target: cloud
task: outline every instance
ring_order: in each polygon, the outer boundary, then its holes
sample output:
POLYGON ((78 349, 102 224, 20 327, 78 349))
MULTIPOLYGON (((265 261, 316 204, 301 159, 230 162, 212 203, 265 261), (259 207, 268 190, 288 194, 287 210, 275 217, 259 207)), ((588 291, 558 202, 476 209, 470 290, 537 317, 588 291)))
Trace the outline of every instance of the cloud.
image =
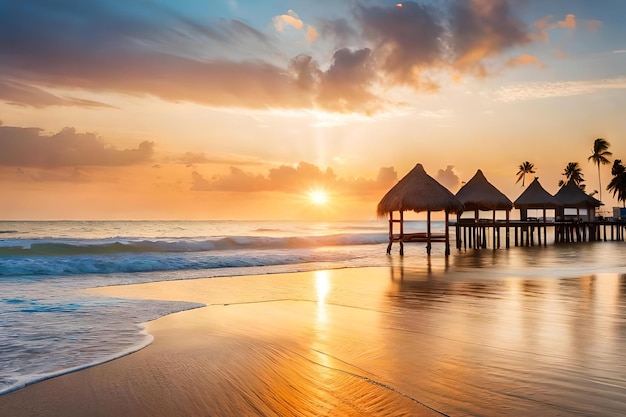
POLYGON ((575 15, 571 14, 567 14, 565 19, 556 23, 557 26, 561 28, 571 29, 575 29, 577 26, 575 15))
POLYGON ((452 49, 455 57, 454 64, 458 69, 472 71, 477 75, 484 76, 488 74, 484 63, 485 59, 497 56, 510 48, 527 44, 531 41, 530 33, 524 23, 513 15, 508 0, 471 0, 453 3, 450 22, 452 39, 452 49))
POLYGON ((298 15, 292 10, 289 10, 287 14, 285 14, 274 17, 273 21, 275 27, 278 31, 283 32, 285 25, 289 25, 298 30, 302 29, 304 25, 303 21, 299 19, 298 15))
POLYGON ((69 97, 58 96, 47 92, 39 88, 27 85, 22 83, 5 80, 0 80, 0 99, 10 104, 26 106, 31 106, 37 108, 42 108, 50 106, 74 106, 90 108, 91 107, 104 107, 115 108, 106 104, 94 101, 69 97))
POLYGON ((392 167, 380 167, 376 181, 382 185, 387 186, 391 186, 395 184, 397 180, 397 174, 396 170, 392 167))
POLYGON ((308 42, 311 43, 312 43, 318 38, 319 34, 318 32, 313 26, 309 25, 308 24, 306 34, 308 42))
POLYGON ((228 175, 214 177, 210 180, 205 179, 202 175, 194 171, 192 174, 192 185, 191 189, 195 191, 221 191, 244 192, 253 192, 266 191, 270 190, 270 182, 263 176, 244 172, 241 168, 235 167, 231 167, 228 175))
POLYGON ((397 173, 393 167, 384 167, 380 169, 376 179, 355 178, 346 179, 338 177, 330 167, 324 170, 313 164, 301 162, 295 166, 282 165, 274 168, 270 168, 266 175, 247 172, 238 167, 231 166, 227 174, 214 176, 210 178, 206 178, 196 170, 192 174, 192 190, 197 191, 259 192, 268 191, 275 191, 293 194, 300 194, 313 187, 322 188, 346 195, 359 195, 379 193, 393 185, 397 180, 397 173))
POLYGON ((531 55, 526 54, 520 56, 509 59, 506 63, 506 66, 510 67, 529 66, 534 66, 542 68, 546 66, 536 57, 531 55))
POLYGON ((205 153, 201 152, 196 153, 192 152, 186 152, 186 153, 167 160, 169 162, 181 163, 190 167, 196 164, 206 164, 229 165, 260 165, 260 162, 256 160, 243 157, 227 155, 228 156, 214 156, 208 157, 205 153))
POLYGON ((437 181, 438 181, 447 188, 451 190, 456 190, 459 186, 461 184, 460 180, 458 176, 454 171, 454 165, 449 165, 444 169, 439 169, 435 177, 437 181))
POLYGON ((590 20, 586 20, 585 23, 588 31, 593 32, 594 32, 598 30, 602 27, 603 23, 601 21, 592 19, 590 20))
POLYGON ((42 167, 46 168, 63 167, 96 166, 121 166, 149 162, 153 153, 153 143, 146 141, 140 143, 136 149, 129 149, 119 150, 107 145, 93 133, 78 133, 72 128, 66 128, 55 134, 49 135, 42 135, 42 129, 4 126, 0 126, 0 166, 42 167))
POLYGON ((368 7, 361 4, 354 6, 352 19, 318 20, 315 26, 306 23, 292 10, 273 19, 274 30, 283 31, 290 27, 302 32, 309 43, 321 39, 311 53, 287 55, 275 33, 266 33, 238 20, 203 20, 151 2, 128 2, 122 7, 114 2, 96 2, 87 7, 81 2, 51 2, 47 0, 32 0, 13 4, 9 12, 0 14, 0 39, 11 39, 11 42, 0 42, 0 100, 28 106, 66 105, 92 107, 106 105, 79 98, 81 92, 153 96, 171 102, 192 102, 214 107, 261 109, 323 109, 333 112, 373 114, 389 102, 380 92, 395 86, 409 86, 419 91, 437 91, 437 74, 451 70, 482 76, 489 74, 485 61, 500 57, 507 50, 529 42, 528 31, 505 0, 479 0, 439 3, 433 5, 405 2, 401 9, 393 5, 368 7), (76 97, 58 97, 48 92, 61 89, 76 91, 76 97))
POLYGON ((608 79, 584 81, 560 82, 540 82, 510 85, 499 89, 495 95, 495 99, 499 101, 508 102, 570 96, 593 93, 598 91, 626 89, 626 77, 608 79))
POLYGON ((374 56, 390 83, 411 86, 415 88, 421 88, 425 85, 431 85, 430 81, 425 83, 426 76, 424 72, 427 68, 439 66, 442 62, 443 46, 440 40, 444 37, 445 29, 441 18, 436 8, 426 5, 422 5, 412 2, 406 2, 403 8, 391 7, 370 7, 358 6, 356 14, 365 36, 373 44, 374 56))
POLYGON ((320 86, 320 92, 317 102, 326 109, 343 113, 359 111, 368 113, 376 110, 379 106, 378 98, 369 91, 376 80, 376 69, 369 49, 363 49, 354 51, 347 49, 341 49, 335 52, 332 65, 327 72, 323 73, 320 86))
MULTIPOLYGON (((538 32, 535 37, 545 42, 549 42, 549 35, 548 31, 555 29, 564 29, 575 30, 579 28, 578 20, 574 14, 567 14, 563 20, 552 22, 554 15, 549 15, 535 22, 534 27, 538 32)), ((589 19, 587 20, 582 20, 584 26, 588 31, 593 32, 597 31, 602 26, 602 22, 598 20, 589 19)))
POLYGON ((318 25, 318 29, 320 36, 331 40, 335 47, 335 49, 341 49, 349 47, 356 43, 358 38, 358 33, 356 29, 352 27, 346 19, 321 19, 318 25))

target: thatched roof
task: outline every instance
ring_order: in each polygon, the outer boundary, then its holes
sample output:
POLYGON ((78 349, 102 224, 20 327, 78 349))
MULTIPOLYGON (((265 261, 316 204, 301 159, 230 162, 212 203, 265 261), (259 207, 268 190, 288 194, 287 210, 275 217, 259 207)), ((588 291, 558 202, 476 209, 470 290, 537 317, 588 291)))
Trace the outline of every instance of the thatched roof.
POLYGON ((465 210, 512 210, 513 204, 508 197, 507 197, 488 181, 480 169, 479 169, 469 182, 463 185, 456 195, 457 199, 463 204, 465 210))
POLYGON ((516 208, 536 209, 543 208, 558 208, 563 206, 561 202, 549 193, 542 187, 537 178, 535 178, 531 184, 527 188, 515 201, 514 204, 516 208))
POLYGON ((569 181, 554 195, 564 206, 573 208, 578 207, 598 207, 602 205, 600 201, 587 194, 572 181, 569 181))
POLYGON ((428 175, 421 164, 417 164, 414 168, 393 187, 389 190, 379 203, 377 209, 377 215, 382 216, 393 211, 413 211, 417 212, 428 211, 447 211, 453 213, 459 213, 463 211, 463 205, 451 192, 433 178, 428 175))

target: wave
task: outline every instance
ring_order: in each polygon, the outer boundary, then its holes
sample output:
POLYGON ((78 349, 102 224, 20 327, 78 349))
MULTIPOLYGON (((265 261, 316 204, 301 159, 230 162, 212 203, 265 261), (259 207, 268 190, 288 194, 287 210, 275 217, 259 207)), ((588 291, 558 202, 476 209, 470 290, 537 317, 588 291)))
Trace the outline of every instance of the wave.
POLYGON ((186 239, 170 240, 75 240, 69 241, 64 239, 2 242, 4 246, 0 246, 0 277, 72 275, 151 272, 162 271, 202 270, 224 268, 259 267, 324 262, 336 263, 367 257, 371 250, 365 245, 376 245, 386 242, 386 234, 351 234, 279 238, 246 236, 193 240, 186 239))
POLYGON ((137 240, 121 239, 68 240, 60 239, 25 240, 16 239, 11 241, 5 241, 0 248, 0 256, 61 256, 84 255, 108 255, 121 254, 201 252, 226 250, 285 249, 312 248, 328 246, 357 245, 375 244, 386 242, 387 234, 373 233, 371 234, 346 234, 315 236, 269 237, 247 236, 230 236, 199 240, 191 239, 174 239, 137 240))

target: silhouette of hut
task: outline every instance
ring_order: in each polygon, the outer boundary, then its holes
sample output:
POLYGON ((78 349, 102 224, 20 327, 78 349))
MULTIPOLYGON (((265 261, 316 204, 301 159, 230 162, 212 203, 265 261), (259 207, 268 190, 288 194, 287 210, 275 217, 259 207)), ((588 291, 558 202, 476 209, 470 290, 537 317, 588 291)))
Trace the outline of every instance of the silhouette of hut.
POLYGON ((558 215, 567 220, 578 220, 591 221, 595 220, 595 209, 601 206, 602 202, 585 193, 574 181, 568 181, 565 185, 564 184, 554 196, 564 205, 558 210, 558 215))
POLYGON ((558 210, 564 205, 555 197, 550 194, 542 187, 537 178, 536 177, 527 188, 514 202, 514 206, 520 210, 520 219, 523 221, 529 220, 527 214, 528 209, 543 209, 543 221, 546 222, 546 210, 551 209, 558 210))
POLYGON ((377 213, 380 218, 389 213, 389 244, 387 250, 388 255, 393 242, 400 242, 400 254, 403 255, 403 242, 427 242, 427 253, 430 254, 431 248, 431 242, 446 242, 445 254, 449 255, 450 251, 449 242, 449 213, 460 213, 464 210, 462 203, 447 189, 433 178, 428 175, 421 164, 417 165, 386 193, 377 206, 377 213), (404 233, 404 211, 427 212, 427 233, 404 233), (445 211, 445 235, 431 233, 431 211, 445 211), (400 223, 400 234, 394 234, 394 223, 400 223), (399 220, 393 218, 393 211, 399 211, 399 220))
MULTIPOLYGON (((488 181, 481 170, 479 169, 473 177, 465 184, 461 188, 456 195, 457 199, 464 205, 464 211, 474 211, 473 223, 479 223, 479 213, 481 210, 486 211, 492 211, 492 222, 494 249, 496 248, 496 211, 503 210, 506 212, 506 226, 508 231, 508 227, 510 216, 510 212, 513 208, 513 204, 510 199, 488 181)), ((457 247, 460 247, 460 238, 457 227, 457 247)), ((458 225, 461 219, 457 219, 457 225, 458 225)), ((508 246, 508 238, 507 240, 507 248, 508 246)))
POLYGON ((473 177, 465 184, 461 188, 456 194, 456 198, 463 204, 465 212, 470 211, 475 211, 475 220, 478 220, 478 213, 480 210, 487 211, 494 211, 494 221, 496 210, 505 210, 507 213, 507 218, 509 213, 513 208, 513 204, 508 197, 507 197, 488 181, 480 169, 479 169, 473 177))

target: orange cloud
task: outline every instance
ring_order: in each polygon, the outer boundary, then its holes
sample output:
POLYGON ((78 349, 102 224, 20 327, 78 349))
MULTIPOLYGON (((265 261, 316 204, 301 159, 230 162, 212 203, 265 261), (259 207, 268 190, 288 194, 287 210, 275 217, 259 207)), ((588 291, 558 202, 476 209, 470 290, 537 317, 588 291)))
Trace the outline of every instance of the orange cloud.
POLYGON ((311 43, 312 43, 319 37, 319 33, 318 32, 313 26, 309 25, 307 27, 307 34, 306 32, 307 40, 311 43))
POLYGON ((285 14, 274 17, 273 21, 275 27, 278 31, 283 32, 285 25, 289 25, 298 30, 302 29, 304 25, 303 21, 299 19, 298 15, 292 10, 290 10, 285 14))
POLYGON ((196 171, 192 172, 192 190, 197 191, 257 192, 275 191, 293 194, 298 194, 314 186, 328 189, 344 195, 368 195, 377 194, 393 185, 397 180, 397 173, 393 167, 381 167, 376 179, 354 178, 349 179, 339 178, 330 167, 324 170, 315 165, 301 161, 297 166, 284 165, 269 169, 267 175, 248 173, 237 167, 231 167, 228 174, 215 176, 208 179, 196 171))
MULTIPOLYGON (((549 41, 549 36, 548 31, 559 28, 564 29, 569 29, 574 30, 578 28, 578 20, 574 14, 567 14, 564 19, 556 22, 550 22, 555 16, 550 15, 543 18, 534 23, 534 26, 537 31, 536 37, 545 42, 549 41)), ((586 29, 591 32, 597 31, 602 26, 602 22, 598 20, 583 20, 586 29)))
POLYGON ((567 14, 565 19, 556 23, 556 27, 557 26, 561 28, 574 29, 577 27, 576 19, 574 15, 572 14, 567 14))
POLYGON ((537 57, 530 55, 526 54, 513 58, 509 59, 506 64, 509 67, 530 66, 534 66, 542 68, 546 66, 537 57))

